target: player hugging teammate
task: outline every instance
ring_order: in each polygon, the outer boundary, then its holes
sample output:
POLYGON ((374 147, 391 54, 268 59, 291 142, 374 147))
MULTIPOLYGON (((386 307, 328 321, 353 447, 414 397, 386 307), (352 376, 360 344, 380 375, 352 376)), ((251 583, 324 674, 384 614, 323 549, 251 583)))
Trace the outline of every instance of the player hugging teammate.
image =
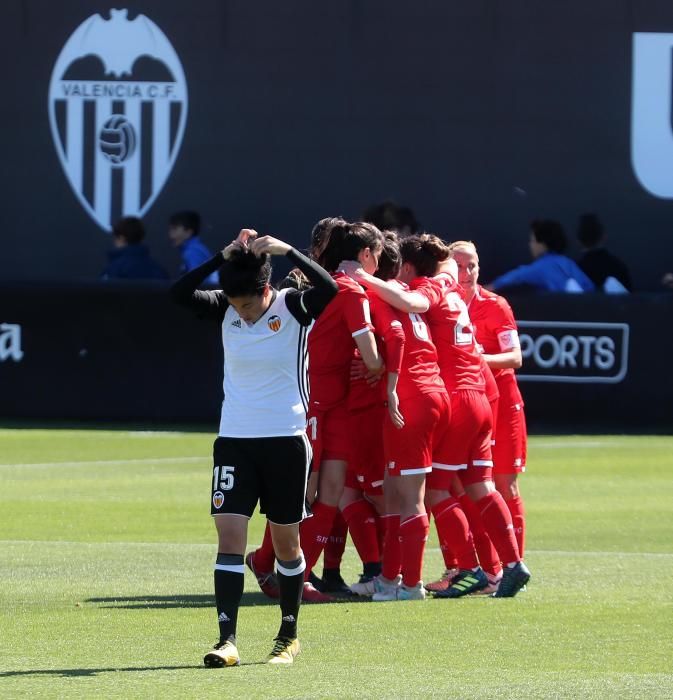
POLYGON ((522 364, 515 323, 506 300, 478 286, 478 258, 474 244, 462 241, 449 246, 436 236, 421 233, 403 239, 365 223, 350 223, 337 218, 321 220, 312 232, 311 261, 279 240, 245 231, 220 254, 173 285, 176 300, 221 323, 225 357, 225 395, 219 436, 215 443, 212 506, 219 542, 214 582, 221 640, 203 661, 210 666, 237 665, 236 620, 241 596, 248 520, 258 502, 268 521, 263 545, 245 559, 265 594, 280 599, 282 621, 269 662, 290 664, 298 652, 296 624, 300 601, 327 602, 345 587, 338 568, 343 545, 325 554, 325 569, 317 591, 308 578, 329 540, 343 543, 345 520, 363 565, 363 575, 349 590, 379 601, 424 599, 428 590, 443 599, 475 593, 490 593, 495 597, 513 597, 531 578, 522 560, 524 516, 516 475, 525 469, 526 432, 522 401, 512 369, 522 364), (434 516, 446 569, 440 580, 425 586, 422 580, 423 556, 429 529, 429 512, 434 516), (275 291, 269 285, 268 254, 286 255, 297 266, 275 291), (196 289, 203 278, 221 266, 222 292, 202 292, 196 289), (311 504, 312 517, 304 519, 304 495, 311 504), (311 396, 306 395, 306 360, 311 396), (313 466, 305 489, 308 460, 313 466))

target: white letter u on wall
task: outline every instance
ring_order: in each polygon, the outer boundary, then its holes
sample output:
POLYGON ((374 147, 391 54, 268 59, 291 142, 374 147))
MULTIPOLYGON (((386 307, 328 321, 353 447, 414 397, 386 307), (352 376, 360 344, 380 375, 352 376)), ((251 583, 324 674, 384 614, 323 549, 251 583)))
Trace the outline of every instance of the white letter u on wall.
POLYGON ((673 33, 634 33, 633 38, 631 136, 631 158, 634 171, 641 185, 654 196, 662 198, 673 198, 673 128, 671 119, 673 58, 673 33))

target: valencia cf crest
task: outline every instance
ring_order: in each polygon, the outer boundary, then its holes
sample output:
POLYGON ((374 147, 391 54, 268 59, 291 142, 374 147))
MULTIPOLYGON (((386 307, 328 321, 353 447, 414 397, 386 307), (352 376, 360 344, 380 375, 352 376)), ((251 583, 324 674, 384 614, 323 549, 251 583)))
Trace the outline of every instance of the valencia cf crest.
POLYGON ((212 499, 213 505, 215 509, 220 509, 224 502, 224 495, 221 491, 217 491, 213 493, 212 499))
POLYGON ((281 327, 281 320, 279 316, 273 314, 268 320, 268 326, 272 331, 277 332, 281 327))
POLYGON ((179 58, 168 39, 158 26, 142 14, 129 21, 127 10, 111 9, 109 20, 96 13, 85 20, 67 40, 57 59, 52 73, 49 91, 49 119, 55 147, 67 178, 76 196, 89 215, 107 232, 121 216, 143 216, 152 205, 170 174, 179 152, 186 124, 188 99, 186 80, 179 58))

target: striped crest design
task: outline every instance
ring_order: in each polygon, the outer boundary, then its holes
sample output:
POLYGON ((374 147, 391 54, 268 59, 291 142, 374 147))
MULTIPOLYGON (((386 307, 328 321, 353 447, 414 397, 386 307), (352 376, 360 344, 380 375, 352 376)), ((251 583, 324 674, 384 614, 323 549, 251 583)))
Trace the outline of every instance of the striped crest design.
POLYGON ((280 330, 281 326, 281 320, 279 316, 273 314, 268 320, 268 326, 272 331, 276 332, 280 330))
POLYGON ((153 204, 171 172, 180 149, 186 124, 188 100, 187 85, 181 63, 169 40, 156 24, 142 14, 129 21, 127 10, 111 10, 109 20, 98 14, 92 15, 77 27, 60 52, 53 69, 49 89, 49 120, 56 151, 68 181, 82 206, 104 231, 110 231, 114 222, 123 216, 143 216, 153 204))

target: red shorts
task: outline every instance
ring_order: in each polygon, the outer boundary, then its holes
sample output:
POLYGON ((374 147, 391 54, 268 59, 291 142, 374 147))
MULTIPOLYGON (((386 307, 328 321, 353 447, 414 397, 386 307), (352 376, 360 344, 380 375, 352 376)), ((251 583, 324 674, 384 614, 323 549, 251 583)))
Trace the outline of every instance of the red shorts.
POLYGON ((360 410, 350 412, 349 421, 349 430, 350 452, 345 485, 350 488, 356 489, 372 495, 378 495, 383 493, 382 487, 385 470, 385 458, 383 444, 383 424, 388 409, 383 405, 379 404, 360 410))
POLYGON ((508 474, 525 472, 526 467, 527 445, 527 433, 525 417, 522 401, 513 402, 504 397, 499 402, 495 445, 493 451, 494 473, 508 474))
POLYGON ((451 408, 451 421, 448 433, 448 449, 433 464, 433 471, 426 484, 427 489, 448 490, 453 474, 457 474, 463 484, 467 484, 491 480, 492 476, 491 431, 492 427, 492 417, 491 408, 484 393, 471 390, 457 390, 450 392, 451 408))
POLYGON ((349 414, 345 400, 326 410, 322 410, 311 404, 307 416, 307 432, 313 451, 312 471, 318 472, 322 462, 328 460, 338 460, 347 461, 349 457, 349 414))
POLYGON ((442 392, 422 393, 412 397, 400 399, 400 411, 404 419, 404 426, 400 430, 394 426, 388 414, 384 422, 384 444, 388 474, 395 476, 432 472, 434 444, 443 443, 450 420, 451 408, 448 395, 442 392))

